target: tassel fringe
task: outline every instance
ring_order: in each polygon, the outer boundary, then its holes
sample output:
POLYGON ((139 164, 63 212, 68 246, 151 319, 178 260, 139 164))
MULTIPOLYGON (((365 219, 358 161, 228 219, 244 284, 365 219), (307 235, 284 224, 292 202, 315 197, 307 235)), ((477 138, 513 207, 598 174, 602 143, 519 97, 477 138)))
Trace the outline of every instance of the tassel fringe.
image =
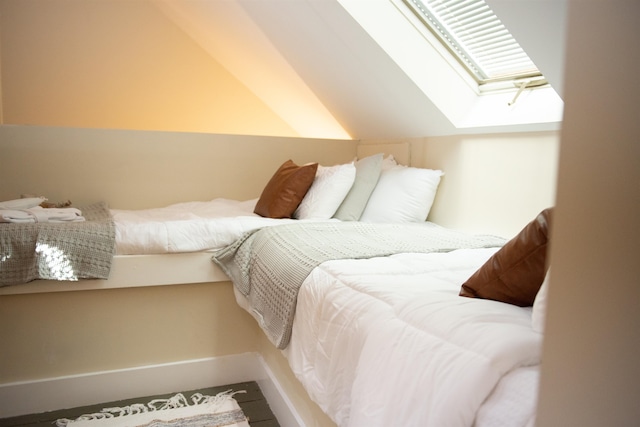
POLYGON ((82 415, 74 420, 68 419, 60 419, 56 421, 56 427, 67 427, 68 424, 75 421, 99 420, 100 419, 121 417, 145 413, 201 405, 208 405, 213 412, 238 393, 246 393, 245 389, 237 391, 227 390, 214 396, 210 396, 199 393, 195 393, 190 397, 191 405, 183 394, 179 393, 167 399, 155 399, 146 404, 133 404, 128 406, 105 408, 96 413, 82 415))

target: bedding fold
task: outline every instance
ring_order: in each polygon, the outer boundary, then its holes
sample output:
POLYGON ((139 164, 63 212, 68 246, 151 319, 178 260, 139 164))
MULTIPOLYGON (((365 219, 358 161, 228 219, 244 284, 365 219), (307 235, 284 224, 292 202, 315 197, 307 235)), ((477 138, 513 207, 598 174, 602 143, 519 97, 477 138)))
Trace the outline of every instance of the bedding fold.
POLYGON ((298 291, 304 280, 315 267, 328 260, 345 259, 357 259, 388 256, 397 253, 415 253, 446 252, 460 248, 476 248, 502 246, 505 241, 502 237, 483 235, 473 235, 444 228, 429 222, 410 224, 380 224, 357 222, 329 222, 325 223, 304 223, 288 224, 266 227, 246 233, 233 244, 215 253, 212 258, 232 280, 237 289, 249 300, 252 314, 260 324, 273 344, 281 349, 286 347, 290 338, 298 291))

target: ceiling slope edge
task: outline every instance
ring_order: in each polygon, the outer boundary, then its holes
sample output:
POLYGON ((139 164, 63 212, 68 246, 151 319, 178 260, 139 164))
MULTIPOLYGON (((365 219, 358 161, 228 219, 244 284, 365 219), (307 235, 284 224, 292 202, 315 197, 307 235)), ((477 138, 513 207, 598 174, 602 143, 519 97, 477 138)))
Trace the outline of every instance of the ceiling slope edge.
POLYGON ((213 2, 206 0, 194 0, 187 2, 180 2, 168 0, 153 0, 161 11, 259 98, 302 137, 337 139, 352 139, 352 137, 324 105, 273 45, 270 41, 247 15, 238 2, 213 2))
POLYGON ((295 1, 279 0, 262 1, 238 0, 249 16, 255 22, 307 84, 355 139, 377 139, 412 138, 455 133, 456 129, 446 117, 366 31, 336 0, 299 0, 295 1))

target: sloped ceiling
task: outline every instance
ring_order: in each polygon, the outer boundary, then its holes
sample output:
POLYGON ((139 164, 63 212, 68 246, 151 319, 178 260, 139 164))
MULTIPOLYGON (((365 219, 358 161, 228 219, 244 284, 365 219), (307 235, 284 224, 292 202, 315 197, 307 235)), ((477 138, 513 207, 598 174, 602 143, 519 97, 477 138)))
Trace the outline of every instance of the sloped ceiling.
MULTIPOLYGON (((177 1, 173 0, 157 0, 158 5, 180 26, 250 88, 295 128, 305 127, 315 120, 319 126, 340 126, 352 139, 375 139, 421 137, 461 133, 425 94, 354 19, 337 0, 236 0, 232 2, 204 0, 177 1)), ((541 34, 531 31, 531 16, 525 12, 530 3, 546 4, 535 0, 522 0, 503 7, 509 21, 508 28, 518 27, 519 22, 529 22, 520 36, 538 40, 530 45, 532 49, 554 45, 540 40, 541 34)), ((558 55, 543 55, 542 59, 557 63, 548 65, 557 70, 558 55)), ((466 133, 487 131, 482 129, 467 129, 466 133)), ((548 12, 542 5, 541 18, 548 12)), ((564 24, 560 15, 555 25, 564 24)))
POLYGON ((404 137, 419 137, 427 135, 450 133, 456 130, 449 121, 419 89, 386 53, 353 19, 337 1, 308 1, 284 2, 283 6, 276 7, 270 2, 257 2, 249 0, 240 0, 247 13, 260 27, 309 86, 351 135, 358 139, 404 137))

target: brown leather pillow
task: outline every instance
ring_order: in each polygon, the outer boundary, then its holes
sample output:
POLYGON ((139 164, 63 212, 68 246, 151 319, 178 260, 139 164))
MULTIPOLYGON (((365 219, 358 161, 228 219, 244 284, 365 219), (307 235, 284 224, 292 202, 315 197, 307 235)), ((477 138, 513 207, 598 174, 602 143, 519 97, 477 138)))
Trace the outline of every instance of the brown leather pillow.
POLYGON ((536 295, 545 277, 546 271, 546 257, 551 225, 552 207, 543 211, 516 236, 510 240, 481 267, 463 284, 459 295, 467 297, 490 299, 520 306, 532 306, 536 295))
POLYGON ((313 182, 315 177, 318 165, 316 162, 301 166, 296 165, 291 159, 282 164, 267 184, 262 193, 253 212, 264 217, 275 218, 290 218, 306 194, 313 182))

